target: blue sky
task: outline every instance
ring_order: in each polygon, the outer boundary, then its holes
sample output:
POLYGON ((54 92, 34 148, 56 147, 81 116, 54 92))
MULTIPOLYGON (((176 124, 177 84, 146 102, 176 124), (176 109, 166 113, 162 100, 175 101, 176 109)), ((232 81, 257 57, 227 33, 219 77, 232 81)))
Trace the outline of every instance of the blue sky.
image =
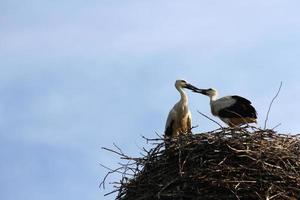
MULTIPOLYGON (((160 1, 130 1, 93 0, 81 1, 62 0, 58 1, 34 0, 21 1, 13 0, 0 1, 0 157, 0 199, 9 200, 87 199, 92 200, 100 199, 111 200, 114 196, 102 197, 112 189, 101 190, 97 187, 107 171, 100 167, 99 163, 116 168, 118 160, 116 156, 101 150, 102 146, 111 147, 114 142, 130 155, 139 155, 140 147, 145 145, 140 136, 155 137, 155 131, 162 133, 168 112, 179 97, 173 85, 176 79, 183 78, 201 88, 216 87, 221 95, 238 94, 249 98, 257 109, 259 116, 259 126, 263 126, 269 103, 277 91, 280 81, 284 81, 282 90, 270 113, 269 128, 281 123, 277 130, 284 133, 299 133, 300 129, 298 119, 300 96, 299 92, 300 56, 300 1, 292 0, 201 1, 197 0, 185 1, 170 0, 160 1)), ((209 131, 218 127, 195 112, 198 110, 209 115, 208 98, 188 92, 190 97, 190 108, 193 114, 193 125, 199 125, 195 132, 209 131)), ((107 182, 117 181, 119 176, 112 176, 107 182)))

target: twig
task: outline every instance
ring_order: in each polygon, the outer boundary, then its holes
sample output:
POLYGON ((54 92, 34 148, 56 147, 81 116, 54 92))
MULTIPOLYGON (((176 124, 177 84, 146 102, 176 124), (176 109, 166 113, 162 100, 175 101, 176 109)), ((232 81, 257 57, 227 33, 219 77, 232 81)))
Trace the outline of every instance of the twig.
POLYGON ((191 130, 199 127, 199 125, 194 125, 196 126, 192 126, 191 129, 191 130))
POLYGON ((164 141, 162 140, 165 140, 161 137, 157 138, 148 138, 142 135, 140 135, 142 138, 146 140, 147 144, 150 142, 164 141))
POLYGON ((282 85, 282 81, 281 80, 279 88, 276 94, 273 98, 269 106, 266 117, 264 125, 264 129, 266 129, 267 123, 269 116, 270 111, 273 103, 275 99, 276 99, 279 94, 281 90, 282 85))
POLYGON ((278 124, 271 129, 272 130, 274 130, 278 127, 282 125, 280 122, 279 124, 278 124))
POLYGON ((217 124, 221 129, 225 128, 219 123, 206 115, 202 113, 198 110, 197 111, 198 113, 210 120, 217 124))
POLYGON ((174 179, 168 183, 158 192, 157 197, 159 200, 161 197, 161 193, 168 187, 172 184, 177 181, 177 177, 176 179, 174 179))
POLYGON ((155 131, 155 133, 160 139, 164 139, 159 133, 155 131))
POLYGON ((120 147, 119 147, 114 143, 113 142, 113 146, 117 148, 118 149, 120 153, 124 155, 124 154, 120 147))
POLYGON ((114 193, 119 191, 119 189, 115 189, 117 190, 114 190, 110 192, 105 194, 104 196, 107 196, 114 193))
POLYGON ((112 174, 116 172, 122 174, 123 174, 123 173, 119 171, 119 170, 123 168, 124 167, 122 167, 115 169, 114 170, 108 167, 107 167, 104 165, 100 163, 100 167, 101 166, 106 169, 110 171, 105 175, 105 176, 99 186, 100 189, 102 185, 103 189, 105 189, 105 182, 107 178, 110 174, 112 174))
POLYGON ((136 158, 130 157, 124 154, 111 149, 105 148, 107 147, 103 147, 101 148, 107 151, 109 151, 113 153, 117 154, 121 156, 121 160, 122 159, 132 160, 137 162, 141 160, 138 158, 136 158))

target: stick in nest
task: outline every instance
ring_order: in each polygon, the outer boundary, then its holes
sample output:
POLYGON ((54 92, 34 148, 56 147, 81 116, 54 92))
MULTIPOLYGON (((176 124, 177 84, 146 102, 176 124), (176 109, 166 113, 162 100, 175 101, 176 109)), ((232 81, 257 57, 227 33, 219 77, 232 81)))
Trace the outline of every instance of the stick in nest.
POLYGON ((219 123, 211 118, 204 114, 199 111, 197 111, 198 113, 210 120, 217 124, 221 129, 225 128, 219 123))
POLYGON ((274 101, 278 96, 281 90, 282 85, 282 81, 281 80, 279 88, 276 94, 273 98, 269 106, 266 117, 264 125, 264 129, 266 129, 267 123, 269 116, 270 111, 273 103, 274 101))

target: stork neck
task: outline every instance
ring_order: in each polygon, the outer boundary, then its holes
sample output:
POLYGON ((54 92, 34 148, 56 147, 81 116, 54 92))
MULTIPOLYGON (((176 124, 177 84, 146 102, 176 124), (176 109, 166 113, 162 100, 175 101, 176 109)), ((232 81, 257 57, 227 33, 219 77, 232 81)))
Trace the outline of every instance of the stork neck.
POLYGON ((184 90, 182 89, 184 88, 178 88, 178 90, 180 94, 181 97, 180 102, 184 103, 185 104, 189 103, 188 102, 188 98, 184 90))
POLYGON ((213 96, 209 96, 210 100, 210 102, 213 102, 217 100, 217 95, 211 95, 213 96))

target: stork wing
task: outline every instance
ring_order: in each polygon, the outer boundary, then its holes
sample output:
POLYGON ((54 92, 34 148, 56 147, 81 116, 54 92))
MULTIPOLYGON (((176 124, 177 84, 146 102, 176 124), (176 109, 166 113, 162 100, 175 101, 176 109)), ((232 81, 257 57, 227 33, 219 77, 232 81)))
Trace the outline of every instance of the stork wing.
POLYGON ((236 95, 231 96, 232 98, 240 102, 243 102, 245 104, 252 104, 250 103, 252 102, 247 99, 243 97, 236 95))
POLYGON ((192 133, 191 129, 192 131, 192 119, 191 114, 189 111, 187 123, 187 127, 188 133, 192 133))
POLYGON ((231 98, 235 100, 232 104, 219 110, 219 113, 218 113, 220 117, 229 118, 234 118, 238 117, 238 118, 242 117, 244 118, 248 117, 257 119, 257 113, 254 107, 252 106, 250 101, 242 97, 238 96, 231 96, 231 98))
POLYGON ((177 113, 176 112, 173 108, 169 113, 166 123, 165 128, 165 135, 168 136, 172 136, 173 130, 173 125, 175 121, 177 113))

